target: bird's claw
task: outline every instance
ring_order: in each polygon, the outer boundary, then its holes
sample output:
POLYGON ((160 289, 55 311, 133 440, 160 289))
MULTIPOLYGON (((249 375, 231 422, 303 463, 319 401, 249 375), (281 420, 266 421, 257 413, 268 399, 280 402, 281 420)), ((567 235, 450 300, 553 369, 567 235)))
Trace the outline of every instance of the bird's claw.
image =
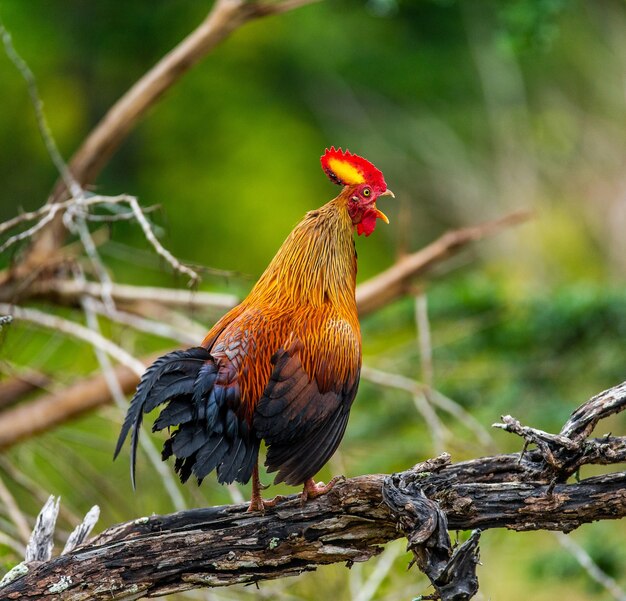
POLYGON ((266 509, 275 507, 279 502, 283 501, 287 498, 283 495, 278 495, 271 499, 267 500, 263 499, 259 496, 251 499, 250 504, 247 510, 248 513, 255 512, 259 512, 264 514, 266 509))
POLYGON ((304 487, 300 497, 300 501, 302 506, 306 503, 307 500, 321 496, 328 493, 338 482, 345 481, 345 476, 341 475, 332 478, 327 485, 322 482, 317 483, 311 478, 304 483, 304 487))

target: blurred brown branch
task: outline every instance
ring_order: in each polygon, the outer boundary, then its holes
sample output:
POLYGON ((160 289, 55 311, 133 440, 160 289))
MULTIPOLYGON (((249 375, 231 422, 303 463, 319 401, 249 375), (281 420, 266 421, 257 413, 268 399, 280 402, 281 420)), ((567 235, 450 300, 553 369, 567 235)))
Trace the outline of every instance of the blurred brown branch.
POLYGON ((401 258, 395 265, 360 285, 357 290, 356 296, 360 315, 370 313, 408 292, 414 278, 428 270, 435 264, 457 253, 470 243, 481 240, 507 227, 520 224, 529 220, 533 216, 530 211, 523 210, 511 213, 501 218, 476 225, 447 232, 435 241, 419 251, 401 258))
POLYGON ((12 374, 9 378, 0 383, 0 410, 8 407, 33 391, 45 388, 50 382, 50 377, 43 373, 38 372, 34 370, 28 370, 23 373, 12 374))
POLYGON ((339 483, 327 494, 302 505, 295 495, 265 514, 246 512, 246 504, 190 510, 168 515, 145 517, 111 527, 70 554, 37 564, 24 564, 16 578, 1 589, 4 599, 41 599, 54 590, 57 599, 121 599, 163 595, 194 588, 227 586, 295 575, 328 563, 364 561, 381 552, 384 543, 398 538, 404 531, 419 568, 427 574, 438 598, 447 601, 464 601, 474 596, 479 586, 475 575, 480 529, 505 528, 520 531, 537 530, 572 531, 584 523, 626 517, 626 475, 620 471, 565 484, 572 468, 591 463, 619 463, 625 459, 623 438, 586 439, 587 425, 626 407, 626 382, 594 397, 573 413, 567 427, 580 435, 567 439, 527 427, 522 434, 549 445, 521 453, 493 456, 452 464, 447 453, 399 474, 362 476, 339 483), (466 544, 453 549, 447 530, 478 529, 466 544), (601 456, 586 450, 601 445, 606 450, 601 456), (549 458, 560 455, 558 466, 549 458))

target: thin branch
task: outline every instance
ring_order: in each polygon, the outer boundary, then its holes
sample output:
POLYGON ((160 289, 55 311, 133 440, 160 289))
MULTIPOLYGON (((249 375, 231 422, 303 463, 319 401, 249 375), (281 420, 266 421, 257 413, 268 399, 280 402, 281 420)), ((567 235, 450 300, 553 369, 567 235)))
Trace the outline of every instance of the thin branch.
POLYGON ((14 497, 4 483, 1 477, 0 480, 0 500, 4 505, 10 518, 13 522, 24 544, 28 542, 31 530, 25 517, 16 502, 14 497))
POLYGON ((405 391, 412 394, 414 399, 420 395, 425 397, 427 401, 456 417, 460 423, 469 429, 485 447, 491 446, 493 441, 489 433, 473 416, 457 403, 435 390, 427 387, 419 382, 405 376, 384 371, 363 365, 361 373, 362 378, 378 385, 390 387, 405 391))
MULTIPOLYGON (((82 244, 89 259, 101 286, 101 299, 108 313, 112 313, 116 309, 114 301, 111 294, 112 280, 100 257, 96 245, 86 222, 84 215, 81 213, 72 218, 74 214, 74 210, 68 210, 64 216, 65 225, 71 231, 78 233, 82 244)), ((79 281, 86 281, 83 274, 79 281)))
POLYGON ((0 545, 6 546, 10 548, 20 556, 23 556, 26 548, 24 544, 16 540, 7 534, 0 531, 0 545))
POLYGON ((82 190, 65 163, 60 153, 52 135, 43 110, 43 103, 39 94, 37 84, 34 76, 27 64, 17 52, 13 44, 11 36, 0 20, 0 32, 6 53, 26 82, 29 95, 35 111, 37 125, 49 155, 62 178, 66 188, 70 191, 72 196, 77 197, 82 195, 82 190))
POLYGON ((4 365, 0 365, 0 370, 10 376, 4 381, 0 382, 0 411, 16 403, 26 395, 36 390, 45 389, 51 381, 50 377, 43 373, 26 368, 27 369, 16 370, 5 361, 2 361, 4 365))
MULTIPOLYGON (((27 230, 7 240, 0 247, 0 252, 2 252, 17 242, 26 238, 31 237, 53 219, 57 213, 61 212, 76 204, 76 198, 53 204, 47 204, 33 211, 22 213, 4 222, 0 223, 0 235, 5 233, 25 223, 41 218, 42 219, 27 230)), ((92 195, 81 201, 82 206, 89 206, 93 204, 115 204, 126 201, 126 195, 106 197, 98 195, 92 195)))
MULTIPOLYGON (((145 301, 152 302, 167 306, 178 306, 192 309, 214 308, 224 311, 233 307, 240 301, 235 295, 218 293, 133 285, 113 283, 111 290, 111 294, 116 303, 137 303, 145 301)), ((87 294, 93 297, 100 298, 102 293, 101 283, 87 281, 83 285, 75 280, 50 278, 37 282, 32 287, 33 296, 38 297, 48 297, 57 298, 64 302, 75 302, 83 294, 87 294)))
POLYGON ((451 436, 450 432, 442 423, 428 398, 424 388, 421 392, 413 394, 413 401, 417 410, 424 419, 428 432, 432 439, 433 443, 433 450, 435 454, 441 454, 445 449, 445 440, 451 436))
MULTIPOLYGON (((43 432, 96 408, 111 402, 111 393, 103 374, 99 373, 88 378, 79 381, 57 392, 39 397, 28 403, 24 403, 0 413, 0 449, 5 449, 21 441, 43 432)), ((140 381, 138 375, 125 365, 117 365, 114 370, 115 376, 124 394, 130 394, 140 381)), ((145 358, 146 365, 157 359, 159 355, 153 355, 145 358)))
MULTIPOLYGON (((173 477, 171 470, 163 463, 151 437, 144 436, 138 441, 156 472, 160 477, 175 509, 180 510, 185 509, 186 505, 179 489, 173 477)), ((113 366, 108 355, 100 348, 94 345, 94 351, 102 370, 108 388, 115 403, 123 414, 127 413, 128 405, 124 393, 113 370, 113 366)), ((84 296, 81 300, 89 329, 101 336, 99 324, 94 308, 95 300, 88 296, 84 296)), ((84 282, 84 275, 78 270, 77 275, 79 281, 84 282)))
POLYGON ((42 327, 58 331, 85 342, 104 351, 119 362, 127 366, 140 378, 145 370, 144 364, 112 341, 93 331, 72 321, 31 308, 26 308, 0 303, 0 312, 10 313, 16 319, 26 321, 42 327))
POLYGON ((152 246, 157 254, 163 258, 176 271, 187 275, 190 279, 190 286, 195 284, 199 281, 200 277, 197 272, 183 264, 171 253, 163 247, 154 234, 150 224, 143 213, 141 208, 136 198, 128 196, 127 201, 143 231, 146 238, 152 246))
POLYGON ((430 389, 428 395, 429 401, 455 418, 473 432, 480 444, 487 448, 493 448, 494 444, 493 437, 471 413, 465 409, 457 402, 443 394, 438 389, 430 389))
POLYGON ((204 337, 206 329, 189 331, 173 327, 168 324, 151 319, 147 319, 127 312, 116 309, 112 312, 107 311, 103 303, 97 301, 89 296, 93 305, 93 310, 99 314, 103 315, 115 323, 133 328, 134 330, 161 337, 178 342, 183 345, 197 345, 198 341, 204 337))
POLYGON ((603 571, 591 557, 584 548, 568 535, 559 532, 554 534, 561 545, 569 552, 594 581, 607 590, 612 597, 617 601, 626 601, 626 594, 613 578, 603 571))
MULTIPOLYGON (((74 199, 68 201, 57 203, 56 207, 49 205, 45 205, 33 211, 22 213, 4 222, 0 223, 0 235, 13 229, 18 226, 41 217, 45 217, 54 211, 55 213, 60 210, 64 210, 69 206, 74 203, 74 199)), ((0 252, 5 248, 0 247, 0 252)))
POLYGON ((428 306, 427 295, 422 291, 415 296, 415 319, 417 331, 419 354, 420 352, 421 378, 422 382, 429 388, 433 388, 434 376, 430 322, 428 316, 428 306))
POLYGON ((451 434, 443 426, 432 406, 428 396, 434 381, 433 377, 432 348, 426 294, 421 290, 415 297, 415 315, 421 371, 421 379, 425 386, 421 394, 414 394, 413 398, 417 409, 424 416, 430 434, 433 440, 433 447, 436 455, 444 451, 444 438, 451 434))
POLYGON ((388 546, 382 554, 378 558, 376 566, 368 578, 363 584, 357 594, 353 597, 353 601, 370 601, 374 596, 393 567, 395 561, 400 554, 404 551, 400 546, 395 545, 393 546, 388 546))
MULTIPOLYGON (((11 481, 23 488, 33 500, 37 500, 42 506, 49 497, 49 494, 38 481, 35 480, 15 466, 15 465, 5 454, 0 454, 0 469, 9 477, 11 481)), ((78 523, 81 518, 65 505, 60 505, 59 515, 68 523, 78 523)))

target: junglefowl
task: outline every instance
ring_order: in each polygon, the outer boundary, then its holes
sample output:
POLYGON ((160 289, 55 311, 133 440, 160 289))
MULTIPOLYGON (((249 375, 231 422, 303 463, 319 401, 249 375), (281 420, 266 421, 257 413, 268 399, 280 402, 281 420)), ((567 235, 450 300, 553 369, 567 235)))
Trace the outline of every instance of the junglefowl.
POLYGON ((250 511, 261 510, 273 503, 262 499, 257 459, 262 439, 267 447, 265 464, 269 472, 278 472, 274 481, 303 486, 302 501, 326 493, 337 479, 316 484, 313 478, 332 456, 343 437, 359 381, 361 362, 361 338, 355 298, 356 254, 352 230, 369 237, 379 219, 389 220, 375 205, 380 196, 393 196, 379 170, 365 159, 333 147, 321 157, 322 168, 333 183, 343 186, 342 193, 319 209, 310 211, 290 234, 246 299, 219 320, 198 347, 171 352, 155 361, 144 374, 132 400, 118 439, 115 456, 119 453, 131 428, 131 476, 133 487, 137 445, 142 415, 167 402, 154 424, 153 431, 175 428, 163 445, 163 460, 175 455, 175 469, 183 483, 193 474, 199 482, 215 469, 219 483, 246 482, 253 478, 250 511))

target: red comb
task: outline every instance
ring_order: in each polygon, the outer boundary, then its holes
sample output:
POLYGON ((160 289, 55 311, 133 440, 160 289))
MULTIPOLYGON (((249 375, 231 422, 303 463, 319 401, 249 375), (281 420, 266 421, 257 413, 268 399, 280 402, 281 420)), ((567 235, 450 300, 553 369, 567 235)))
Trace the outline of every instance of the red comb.
POLYGON ((336 150, 334 146, 327 150, 321 158, 321 164, 324 171, 332 182, 339 185, 354 185, 363 183, 367 183, 379 193, 386 191, 386 184, 382 172, 375 167, 372 163, 361 157, 346 150, 345 152, 340 148, 336 150))

